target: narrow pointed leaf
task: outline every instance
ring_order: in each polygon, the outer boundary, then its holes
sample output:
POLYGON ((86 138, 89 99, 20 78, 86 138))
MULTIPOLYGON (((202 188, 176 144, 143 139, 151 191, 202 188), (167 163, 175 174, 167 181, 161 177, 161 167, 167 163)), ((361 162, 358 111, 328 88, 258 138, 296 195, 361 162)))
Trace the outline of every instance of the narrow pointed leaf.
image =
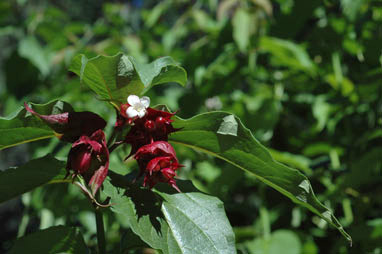
MULTIPOLYGON (((0 150, 17 145, 38 140, 54 137, 55 136, 55 132, 47 123, 35 116, 34 116, 24 108, 21 108, 11 116, 7 118, 0 118, 0 150)), ((73 108, 68 104, 61 101, 56 100, 46 104, 32 104, 35 111, 42 115, 59 114, 65 112, 72 112, 73 108)))
POLYGON ((351 242, 350 236, 346 233, 341 225, 330 210, 321 204, 314 194, 312 187, 308 179, 301 173, 297 170, 286 166, 275 161, 270 154, 267 149, 256 140, 248 129, 243 126, 239 119, 235 117, 238 124, 235 128, 235 135, 226 135, 226 132, 222 133, 221 130, 226 129, 227 119, 231 119, 229 122, 233 125, 231 114, 224 112, 211 112, 209 113, 201 114, 189 119, 185 120, 178 118, 173 123, 174 127, 182 129, 170 135, 169 140, 175 143, 183 145, 209 154, 224 160, 233 165, 256 176, 259 180, 272 187, 295 202, 307 208, 335 227, 351 242))
POLYGON ((242 8, 240 8, 235 11, 234 17, 232 19, 233 33, 233 37, 241 52, 246 52, 250 41, 250 38, 254 31, 253 27, 256 27, 256 24, 254 22, 255 18, 254 18, 253 14, 250 13, 242 8))
POLYGON ((0 203, 8 200, 18 196, 40 186, 45 184, 50 183, 57 181, 62 181, 65 175, 65 163, 56 159, 50 155, 48 155, 41 158, 32 160, 25 164, 21 166, 13 168, 10 168, 4 171, 0 172, 0 203))
POLYGON ((83 254, 90 253, 86 246, 82 234, 78 228, 62 226, 55 226, 47 229, 41 230, 36 232, 17 239, 9 253, 10 254, 40 253, 59 254, 65 253, 70 254, 83 254))
POLYGON ((59 137, 62 141, 71 142, 75 142, 79 137, 83 135, 90 136, 94 132, 100 129, 103 129, 106 125, 106 121, 95 113, 87 111, 81 112, 66 112, 58 114, 43 115, 38 113, 31 108, 24 102, 24 106, 27 111, 32 114, 44 121, 51 129, 57 133, 59 137))

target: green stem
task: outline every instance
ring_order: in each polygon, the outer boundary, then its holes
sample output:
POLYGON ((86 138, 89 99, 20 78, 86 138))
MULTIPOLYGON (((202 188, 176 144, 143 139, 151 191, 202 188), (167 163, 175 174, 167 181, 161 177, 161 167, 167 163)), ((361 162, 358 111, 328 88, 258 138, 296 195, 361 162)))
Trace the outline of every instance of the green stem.
MULTIPOLYGON (((98 249, 98 253, 101 254, 106 254, 106 244, 104 227, 103 216, 102 212, 100 207, 95 206, 95 215, 96 221, 97 235, 98 249)), ((99 191, 96 195, 96 199, 99 200, 99 191)))
POLYGON ((115 143, 108 148, 109 149, 109 153, 113 152, 113 150, 117 148, 121 143, 115 143))
POLYGON ((107 146, 110 147, 115 138, 117 133, 115 128, 113 128, 112 132, 109 139, 108 138, 107 146))

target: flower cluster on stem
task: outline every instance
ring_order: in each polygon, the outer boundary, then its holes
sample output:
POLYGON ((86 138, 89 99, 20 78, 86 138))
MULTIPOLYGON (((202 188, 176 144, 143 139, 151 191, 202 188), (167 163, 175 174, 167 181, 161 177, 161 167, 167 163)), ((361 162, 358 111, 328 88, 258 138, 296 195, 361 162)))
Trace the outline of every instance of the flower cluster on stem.
MULTIPOLYGON (((59 114, 43 115, 36 112, 26 103, 24 104, 26 111, 36 116, 49 125, 57 134, 57 135, 62 141, 72 143, 72 146, 68 156, 67 164, 66 168, 67 172, 67 176, 72 175, 72 178, 81 175, 85 179, 86 183, 91 189, 91 193, 89 193, 93 198, 107 176, 109 165, 109 151, 106 145, 105 135, 102 129, 106 126, 106 121, 96 114, 91 112, 67 112, 59 114)), ((86 187, 82 186, 83 190, 85 191, 86 187)))
POLYGON ((168 183, 179 192, 180 191, 175 182, 176 170, 181 167, 176 156, 174 149, 168 142, 168 135, 178 130, 171 125, 173 121, 171 118, 175 114, 149 107, 150 99, 147 97, 140 98, 135 95, 130 95, 127 100, 129 102, 121 105, 120 115, 117 120, 116 127, 120 129, 125 125, 130 125, 130 129, 124 139, 124 142, 131 145, 131 151, 128 157, 133 155, 137 161, 140 168, 140 176, 144 175, 144 186, 151 188, 158 182, 164 182, 168 183))
POLYGON ((54 129, 60 139, 66 142, 72 143, 67 162, 67 176, 71 175, 73 179, 77 176, 81 176, 85 181, 84 185, 79 183, 81 188, 89 197, 93 199, 98 190, 102 185, 108 174, 109 162, 109 154, 117 146, 122 143, 131 144, 131 152, 127 157, 133 157, 137 162, 140 169, 138 177, 144 176, 144 181, 143 185, 152 188, 159 182, 164 182, 169 184, 175 189, 180 192, 175 181, 176 171, 183 166, 179 164, 174 149, 167 141, 170 134, 178 130, 172 126, 174 113, 170 113, 165 111, 150 108, 150 98, 145 96, 140 98, 134 94, 127 97, 127 103, 121 105, 118 113, 114 131, 112 137, 114 137, 115 131, 121 131, 126 127, 130 127, 122 142, 117 142, 107 145, 104 131, 103 130, 106 125, 106 121, 96 114, 91 112, 67 112, 59 114, 46 115, 42 115, 36 112, 29 106, 25 103, 25 110, 44 121, 54 129), (91 187, 89 191, 86 186, 91 187))

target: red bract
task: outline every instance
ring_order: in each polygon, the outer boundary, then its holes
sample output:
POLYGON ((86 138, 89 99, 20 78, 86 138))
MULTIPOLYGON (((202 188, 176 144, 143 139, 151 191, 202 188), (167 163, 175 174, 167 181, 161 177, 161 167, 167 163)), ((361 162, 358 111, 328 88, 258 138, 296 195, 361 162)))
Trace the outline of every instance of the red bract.
POLYGON ((109 152, 106 143, 105 136, 103 131, 99 129, 93 133, 90 137, 85 135, 81 136, 76 142, 74 142, 68 156, 67 167, 68 175, 71 169, 74 171, 73 175, 82 175, 91 188, 93 196, 102 184, 106 177, 108 172, 109 162, 109 152))
POLYGON ((66 112, 61 114, 43 115, 36 112, 32 109, 24 102, 25 109, 29 112, 38 117, 47 123, 54 131, 58 133, 61 140, 68 142, 75 142, 79 137, 83 135, 90 136, 94 132, 99 129, 103 129, 106 125, 106 121, 96 114, 91 112, 66 112))
MULTIPOLYGON (((121 107, 121 116, 125 118, 127 123, 132 124, 132 126, 125 139, 125 143, 131 144, 132 148, 129 156, 133 155, 141 147, 147 144, 157 141, 167 141, 169 134, 178 130, 172 126, 172 122, 171 117, 176 114, 150 108, 147 108, 147 112, 145 116, 141 118, 136 118, 134 119, 128 118, 125 112, 129 105, 124 103, 121 107)), ((117 125, 121 127, 121 122, 120 117, 117 125)))
POLYGON ((137 161, 140 168, 139 176, 145 175, 144 182, 144 186, 154 187, 158 182, 163 182, 168 183, 175 189, 179 192, 181 192, 177 186, 174 178, 176 175, 176 170, 182 166, 178 162, 175 152, 173 148, 168 142, 162 141, 158 141, 150 144, 145 145, 139 148, 134 157, 137 161))

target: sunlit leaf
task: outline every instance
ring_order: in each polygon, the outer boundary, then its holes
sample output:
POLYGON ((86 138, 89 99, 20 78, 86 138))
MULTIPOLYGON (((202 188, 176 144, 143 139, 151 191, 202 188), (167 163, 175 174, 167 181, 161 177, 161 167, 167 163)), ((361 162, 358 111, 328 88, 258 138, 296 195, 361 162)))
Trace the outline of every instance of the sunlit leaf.
POLYGON ((186 71, 181 67, 170 57, 164 57, 157 59, 151 63, 147 64, 138 63, 132 56, 127 56, 120 53, 113 56, 99 56, 89 59, 84 55, 77 55, 73 60, 69 70, 77 74, 84 83, 98 95, 101 99, 113 102, 118 104, 126 101, 129 94, 141 95, 155 85, 171 82, 179 83, 184 86, 187 80, 186 71))
POLYGON ((237 117, 238 126, 237 135, 223 135, 218 133, 221 124, 225 122, 226 117, 232 114, 221 112, 211 112, 198 115, 192 118, 185 120, 177 118, 174 123, 174 127, 182 129, 170 135, 169 140, 174 143, 186 146, 222 159, 235 166, 256 176, 259 180, 272 187, 295 202, 307 208, 335 227, 351 242, 350 236, 346 233, 341 225, 330 210, 321 204, 314 194, 312 187, 308 179, 297 170, 281 164, 275 161, 265 147, 256 140, 248 129, 244 127, 237 117))
POLYGON ((21 40, 19 46, 19 52, 20 56, 27 58, 30 62, 38 68, 43 76, 47 76, 49 73, 51 68, 52 52, 49 52, 47 48, 45 48, 41 45, 39 43, 35 37, 29 36, 31 37, 26 37, 21 40))
POLYGON ((291 231, 283 230, 277 230, 271 234, 271 235, 268 239, 264 238, 258 238, 251 242, 247 244, 248 247, 251 253, 272 254, 277 254, 281 253, 286 254, 300 254, 302 246, 300 241, 297 235, 291 231))
POLYGON ((225 213, 223 203, 216 198, 200 193, 192 191, 182 181, 178 181, 178 185, 182 192, 174 194, 171 190, 164 188, 160 188, 153 192, 145 188, 139 187, 137 184, 133 185, 121 176, 112 173, 111 181, 107 180, 104 184, 104 193, 111 198, 112 210, 118 214, 140 238, 152 247, 161 251, 166 254, 185 254, 208 253, 215 254, 236 253, 234 235, 225 213))
POLYGON ((250 36, 252 35, 254 27, 253 19, 252 14, 245 10, 240 8, 236 11, 234 16, 232 20, 233 30, 233 37, 240 50, 240 51, 244 52, 246 51, 250 41, 250 36))
POLYGON ((365 1, 363 0, 341 0, 341 6, 344 14, 352 21, 354 21, 358 12, 359 12, 361 8, 360 8, 365 1))
POLYGON ((304 71, 314 76, 316 72, 316 67, 305 50, 301 46, 290 41, 277 38, 263 36, 260 40, 260 48, 262 51, 269 52, 274 58, 274 65, 280 65, 289 67, 293 69, 304 71))

